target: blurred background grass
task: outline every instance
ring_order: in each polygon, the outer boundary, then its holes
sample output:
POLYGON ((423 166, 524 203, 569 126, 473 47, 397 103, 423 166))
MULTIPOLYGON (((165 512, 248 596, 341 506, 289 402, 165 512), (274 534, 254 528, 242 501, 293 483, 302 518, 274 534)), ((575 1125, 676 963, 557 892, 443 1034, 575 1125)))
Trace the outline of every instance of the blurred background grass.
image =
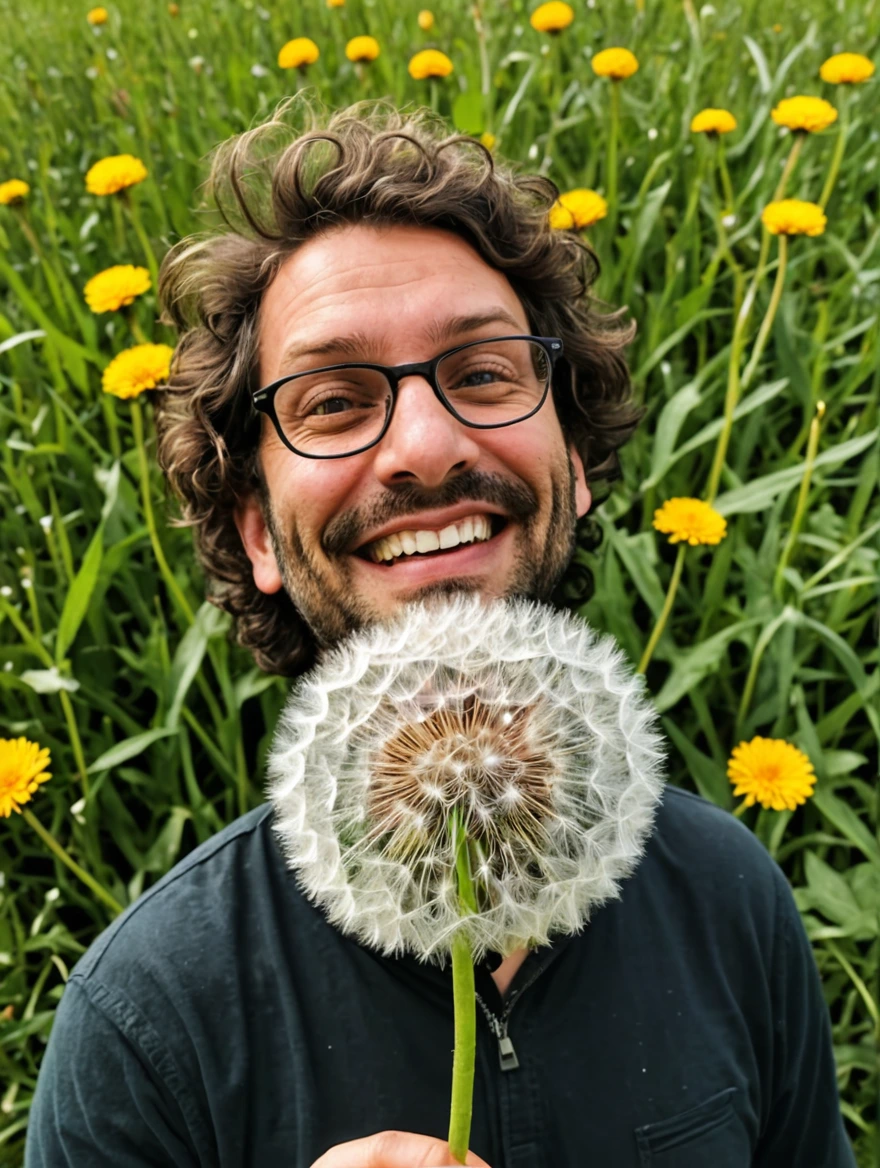
MULTIPOLYGON (((492 135, 494 152, 569 187, 609 191, 610 82, 593 74, 590 56, 613 44, 635 51, 640 71, 621 83, 617 199, 588 235, 604 264, 598 293, 639 322, 629 361, 647 418, 623 454, 623 478, 600 504, 568 578, 569 601, 594 625, 615 635, 636 665, 659 617, 678 553, 650 524, 664 499, 703 494, 722 426, 736 303, 759 262, 762 209, 773 196, 793 140, 768 114, 790 94, 823 95, 843 114, 826 132, 807 136, 785 193, 818 201, 843 125, 846 143, 823 236, 791 240, 784 293, 765 346, 742 389, 715 503, 729 529, 717 547, 688 548, 675 604, 646 672, 672 746, 672 780, 732 810, 727 761, 735 744, 756 734, 790 741, 808 755, 817 773, 816 795, 795 812, 751 809, 743 816, 790 877, 815 952, 833 1022, 842 1106, 861 1166, 878 1163, 878 1054, 880 1043, 880 846, 878 842, 878 558, 880 523, 878 423, 878 82, 834 87, 819 81, 820 62, 843 49, 877 56, 880 4, 797 2, 721 4, 588 0, 556 38, 530 27, 531 4, 448 2, 424 31, 414 5, 352 0, 333 10, 319 0, 284 6, 202 0, 108 4, 108 22, 92 28, 84 6, 63 0, 2 1, 0 180, 23 178, 32 188, 21 207, 0 207, 0 547, 0 737, 24 736, 50 749, 53 779, 36 793, 28 809, 121 904, 128 904, 198 842, 262 799, 263 761, 288 682, 261 674, 229 638, 229 619, 206 603, 188 532, 169 527, 163 481, 150 461, 147 499, 131 404, 101 394, 101 370, 132 341, 132 323, 153 341, 175 341, 156 321, 155 286, 126 313, 92 315, 81 296, 87 278, 118 262, 152 266, 174 240, 217 223, 198 203, 206 155, 218 142, 264 118, 281 98, 308 84, 333 108, 365 96, 431 104, 462 132, 492 135), (123 199, 86 194, 83 175, 97 159, 122 152, 141 157, 150 174, 123 199), (718 144, 689 131, 691 117, 705 105, 730 109, 739 126, 722 140, 733 204, 718 169, 718 144), (406 71, 411 55, 426 46, 443 50, 455 65, 448 79, 417 82, 406 71), (315 40, 321 57, 305 74, 277 68, 280 46, 300 34, 315 40), (382 53, 367 67, 347 61, 344 44, 359 33, 377 37, 382 53), (176 586, 169 591, 150 539, 150 510, 176 586), (807 441, 819 400, 826 404, 813 459, 807 441)), ((113 914, 44 844, 21 815, 0 821, 0 1162, 18 1163, 41 1056, 69 969, 113 914)), ((779 250, 773 241, 745 339, 744 365, 768 305, 779 250)), ((148 394, 144 395, 145 451, 152 460, 154 443, 148 394)))

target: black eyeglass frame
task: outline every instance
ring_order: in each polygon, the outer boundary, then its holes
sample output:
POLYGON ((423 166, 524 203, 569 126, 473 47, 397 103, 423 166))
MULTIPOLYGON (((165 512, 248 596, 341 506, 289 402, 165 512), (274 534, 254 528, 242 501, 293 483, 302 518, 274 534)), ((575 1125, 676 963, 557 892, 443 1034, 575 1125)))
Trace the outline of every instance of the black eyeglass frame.
POLYGON ((400 381, 405 377, 417 375, 427 380, 442 405, 461 423, 471 428, 494 429, 518 423, 534 415, 543 406, 552 383, 555 363, 563 354, 563 342, 560 338, 525 335, 513 335, 480 339, 455 347, 426 362, 404 364, 392 367, 362 362, 345 362, 288 375, 252 393, 252 402, 254 409, 270 418, 280 439, 288 449, 299 456, 314 459, 332 459, 348 457, 361 453, 380 442, 387 430, 394 412, 400 381), (277 391, 286 384, 301 377, 344 369, 366 369, 383 374, 391 387, 391 405, 387 412, 386 418, 379 435, 361 448, 341 454, 308 454, 296 448, 288 441, 277 417, 274 402, 277 391), (549 365, 547 381, 541 400, 529 413, 511 421, 483 424, 470 422, 460 416, 445 396, 437 379, 437 369, 442 361, 465 349, 479 345, 505 340, 525 340, 539 344, 546 354, 549 365))

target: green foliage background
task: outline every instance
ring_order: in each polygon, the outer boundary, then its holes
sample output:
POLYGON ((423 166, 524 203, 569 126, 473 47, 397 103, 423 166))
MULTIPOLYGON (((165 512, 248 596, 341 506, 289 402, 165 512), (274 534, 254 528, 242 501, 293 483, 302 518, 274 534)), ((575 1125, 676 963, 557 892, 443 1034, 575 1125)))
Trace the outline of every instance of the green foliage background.
MULTIPOLYGON (((630 355, 637 393, 649 414, 623 455, 624 477, 595 511, 603 544, 579 549, 567 586, 571 603, 639 660, 662 609, 677 553, 650 525, 665 498, 703 495, 724 415, 737 280, 751 279, 761 247, 760 211, 772 197, 792 140, 768 115, 789 94, 821 94, 849 113, 827 131, 807 137, 786 194, 818 200, 843 126, 849 126, 824 236, 792 240, 780 310, 738 405, 716 505, 730 525, 718 547, 687 549, 674 608, 646 673, 673 748, 672 780, 732 810, 726 762, 735 744, 756 734, 787 739, 808 754, 819 776, 815 796, 795 813, 749 810, 744 817, 790 877, 814 948, 832 1018, 842 1106, 861 1166, 877 1163, 880 907, 878 820, 878 396, 878 300, 880 293, 877 78, 856 87, 824 86, 817 73, 824 57, 844 49, 877 55, 880 4, 783 0, 695 6, 688 0, 586 0, 570 28, 554 39, 532 30, 523 0, 444 4, 430 33, 420 31, 413 4, 355 0, 331 11, 319 0, 284 5, 181 0, 177 18, 162 4, 112 0, 108 24, 94 30, 71 0, 4 1, 0 77, 0 179, 25 178, 33 189, 24 209, 0 208, 0 662, 0 737, 24 736, 50 748, 53 779, 36 793, 28 809, 118 901, 128 904, 190 849, 261 799, 263 760, 288 683, 261 674, 229 638, 229 620, 206 603, 188 532, 168 527, 161 475, 140 456, 133 406, 100 393, 101 369, 133 340, 125 314, 91 315, 81 298, 85 279, 113 263, 148 263, 181 236, 216 222, 197 206, 204 157, 215 144, 263 117, 302 80, 276 68, 277 50, 292 36, 311 35, 322 52, 306 79, 332 107, 371 95, 432 104, 464 132, 495 134, 495 151, 568 187, 609 188, 609 82, 593 76, 589 57, 600 48, 626 44, 640 59, 639 73, 620 85, 619 199, 589 235, 604 263, 598 292, 611 304, 626 304, 640 327, 630 355), (86 195, 83 176, 94 160, 124 151, 144 159, 151 176, 130 193, 136 220, 120 200, 86 195), (740 125, 723 141, 735 203, 727 207, 713 143, 689 133, 690 116, 705 105, 730 108, 740 125), (414 82, 406 72, 411 54, 427 45, 445 50, 456 68, 445 82, 414 82), (383 47, 376 64, 357 70, 343 55, 348 36, 371 32, 383 47), (819 399, 827 404, 813 461, 807 439, 819 399), (174 572, 172 589, 156 561, 156 538, 174 572)), ((107 908, 46 847, 21 815, 0 822, 0 1162, 20 1163, 29 1104, 52 1018, 70 968, 110 918, 107 908)), ((779 253, 774 241, 745 340, 744 364, 767 308, 779 253)), ((156 321, 153 291, 133 311, 146 335, 174 343, 156 321)), ((144 395, 145 452, 154 453, 151 406, 144 395)))

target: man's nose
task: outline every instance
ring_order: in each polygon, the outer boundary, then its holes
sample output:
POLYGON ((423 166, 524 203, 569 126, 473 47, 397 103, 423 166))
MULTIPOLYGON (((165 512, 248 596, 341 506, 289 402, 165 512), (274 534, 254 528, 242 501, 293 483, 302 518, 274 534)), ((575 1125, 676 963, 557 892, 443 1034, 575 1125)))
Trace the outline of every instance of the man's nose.
POLYGON ((458 473, 473 466, 479 457, 478 430, 467 426, 448 411, 425 377, 413 374, 400 380, 392 418, 387 431, 376 448, 374 466, 377 476, 388 482, 398 482, 409 479, 416 480, 428 487, 441 485, 452 472, 458 473))

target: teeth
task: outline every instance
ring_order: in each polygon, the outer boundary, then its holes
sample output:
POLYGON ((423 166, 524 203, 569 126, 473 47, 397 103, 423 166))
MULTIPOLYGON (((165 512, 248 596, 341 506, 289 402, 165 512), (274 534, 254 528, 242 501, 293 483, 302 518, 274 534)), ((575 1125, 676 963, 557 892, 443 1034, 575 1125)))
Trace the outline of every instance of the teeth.
POLYGON ((455 524, 451 524, 439 531, 422 530, 418 531, 413 530, 401 531, 376 541, 369 547, 369 555, 374 562, 391 561, 403 554, 409 555, 451 548, 465 543, 488 540, 491 536, 491 522, 487 516, 471 516, 455 524))

